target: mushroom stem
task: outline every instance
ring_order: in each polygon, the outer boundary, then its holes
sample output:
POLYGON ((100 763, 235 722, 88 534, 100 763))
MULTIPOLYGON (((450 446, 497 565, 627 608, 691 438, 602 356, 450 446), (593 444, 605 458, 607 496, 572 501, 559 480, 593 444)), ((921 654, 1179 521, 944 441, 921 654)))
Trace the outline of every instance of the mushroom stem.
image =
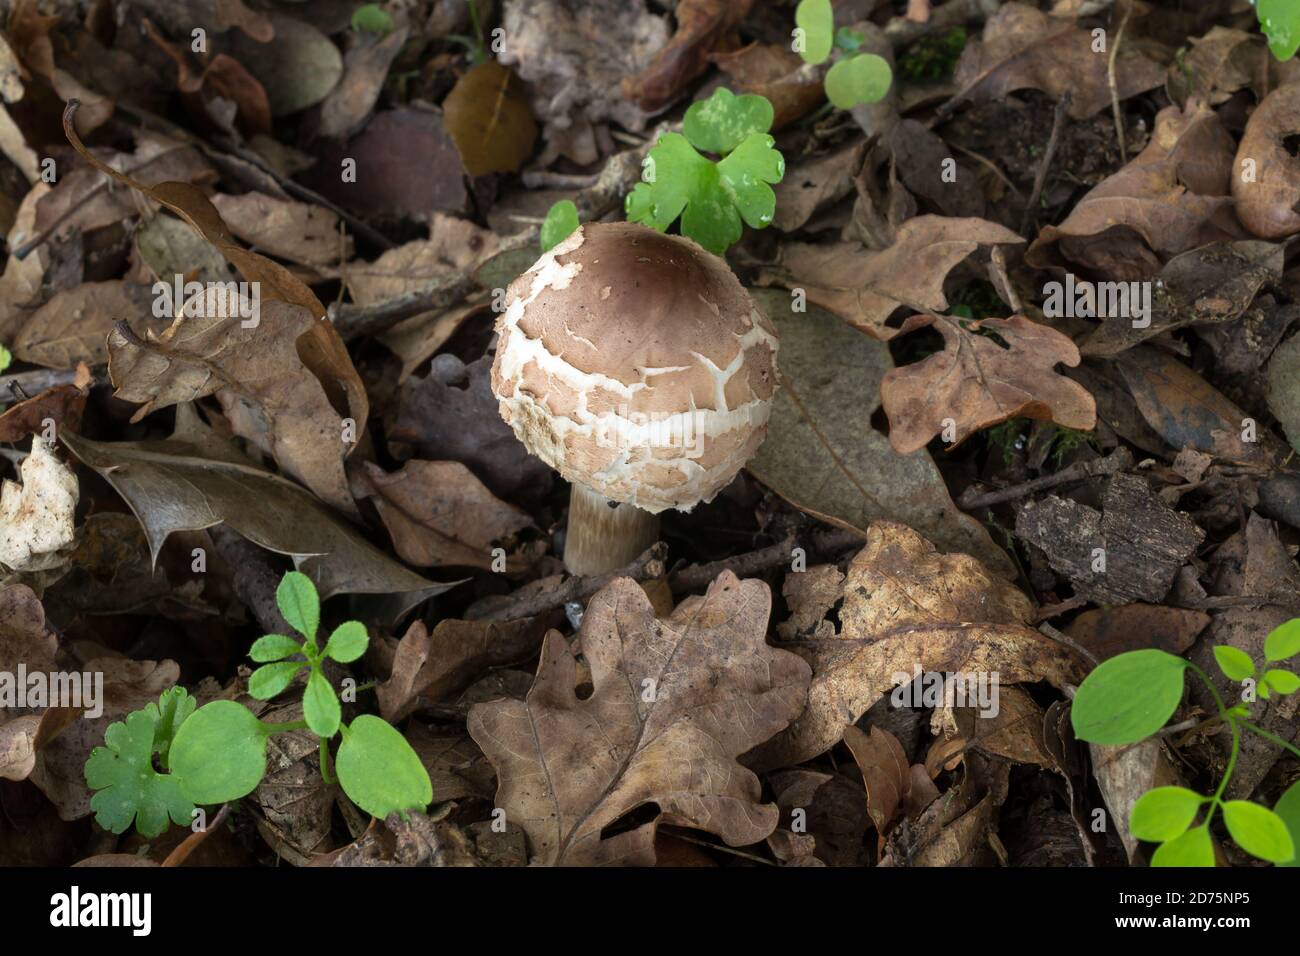
POLYGON ((603 574, 628 564, 658 540, 659 524, 658 516, 626 503, 617 503, 578 483, 571 484, 570 508, 564 553, 565 568, 572 574, 586 576, 603 574))

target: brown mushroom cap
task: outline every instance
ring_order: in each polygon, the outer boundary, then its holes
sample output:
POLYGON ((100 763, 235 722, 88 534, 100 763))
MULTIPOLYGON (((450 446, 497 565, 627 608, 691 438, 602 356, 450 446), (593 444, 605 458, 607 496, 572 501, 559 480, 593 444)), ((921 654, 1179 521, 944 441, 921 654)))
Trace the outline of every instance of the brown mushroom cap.
POLYGON ((724 262, 690 240, 629 223, 585 224, 509 286, 505 310, 497 319, 498 344, 491 379, 501 413, 528 449, 572 482, 582 484, 612 500, 630 503, 654 514, 669 507, 687 511, 724 488, 762 443, 777 381, 775 330, 724 262))

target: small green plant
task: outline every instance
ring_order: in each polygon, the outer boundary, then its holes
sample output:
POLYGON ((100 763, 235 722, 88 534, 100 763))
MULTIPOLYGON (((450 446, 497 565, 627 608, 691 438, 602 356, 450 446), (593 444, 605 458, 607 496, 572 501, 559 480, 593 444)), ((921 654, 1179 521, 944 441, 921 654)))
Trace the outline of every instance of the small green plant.
POLYGON ((0 372, 4 372, 9 367, 12 362, 12 355, 10 351, 2 345, 0 345, 0 372))
MULTIPOLYGON (((1135 744, 1158 732, 1174 713, 1182 699, 1186 672, 1192 673, 1205 683, 1217 705, 1218 719, 1227 725, 1233 737, 1229 759, 1215 792, 1207 796, 1181 786, 1158 787, 1144 794, 1133 806, 1129 824, 1135 838, 1160 844, 1152 858, 1152 866, 1215 866, 1215 856, 1209 828, 1220 810, 1228 833, 1243 850, 1257 858, 1283 866, 1298 866, 1296 848, 1300 841, 1300 781, 1290 786, 1272 811, 1251 801, 1222 799, 1240 752, 1242 729, 1249 730, 1300 756, 1300 749, 1247 720, 1256 697, 1291 694, 1300 688, 1300 677, 1290 670, 1269 666, 1261 673, 1248 654, 1232 646, 1215 646, 1215 661, 1226 677, 1243 684, 1243 702, 1228 708, 1209 677, 1192 662, 1160 650, 1148 649, 1120 654, 1097 665, 1078 689, 1071 708, 1071 722, 1078 739, 1105 745, 1135 744)), ((1264 641, 1265 664, 1275 664, 1300 654, 1300 619, 1293 619, 1270 632, 1264 641)))
POLYGON ((824 63, 836 49, 841 54, 828 70, 824 83, 827 98, 834 107, 846 110, 863 103, 878 102, 887 94, 892 82, 892 72, 886 59, 874 54, 858 52, 865 39, 861 33, 847 28, 835 29, 831 0, 801 0, 795 12, 794 50, 807 62, 814 65, 824 63))
POLYGON ((275 595, 283 617, 302 638, 276 634, 262 636, 249 651, 253 660, 262 664, 250 677, 249 694, 267 700, 283 692, 303 669, 309 672, 303 700, 304 720, 277 724, 261 721, 247 707, 230 700, 217 700, 199 708, 183 688, 173 687, 152 703, 107 728, 104 747, 94 748, 85 766, 85 778, 94 795, 90 804, 101 827, 122 834, 133 822, 144 837, 157 836, 171 823, 189 825, 197 807, 238 800, 255 789, 265 775, 267 742, 273 734, 309 728, 320 740, 321 773, 329 783, 337 782, 357 806, 380 819, 395 811, 423 810, 432 799, 432 786, 426 770, 404 737, 385 720, 361 714, 349 724, 342 723, 340 702, 322 667, 327 659, 346 664, 362 657, 369 640, 365 627, 358 621, 343 622, 321 646, 317 642, 321 607, 315 587, 307 576, 293 571, 283 578, 275 595), (331 769, 330 741, 341 733, 341 741, 331 769))
POLYGON ((719 256, 742 235, 742 221, 755 229, 769 226, 775 213, 775 194, 770 186, 781 181, 786 165, 768 132, 775 116, 767 98, 753 94, 737 96, 725 88, 719 88, 706 100, 696 102, 686 111, 682 134, 664 133, 643 161, 642 180, 625 199, 627 218, 663 232, 680 217, 682 233, 719 256), (702 155, 700 151, 718 154, 722 158, 715 162, 702 155))
POLYGON ((471 64, 478 64, 489 60, 489 54, 483 31, 476 0, 468 0, 468 5, 473 31, 473 35, 451 34, 447 35, 444 39, 459 43, 467 49, 471 64))
POLYGON ((956 27, 946 32, 921 38, 896 62, 899 77, 916 82, 937 81, 951 74, 965 46, 968 36, 964 28, 956 27))
POLYGON ((577 208, 573 201, 565 199, 555 203, 550 207, 540 230, 540 244, 542 252, 547 252, 566 238, 579 227, 580 222, 577 208))
POLYGON ((353 13, 351 19, 351 26, 354 31, 360 33, 370 33, 382 37, 390 33, 396 28, 391 14, 377 4, 371 3, 358 7, 353 13))
POLYGON ((1268 39, 1270 49, 1278 61, 1290 60, 1300 49, 1300 4, 1293 0, 1257 0, 1256 9, 1261 28, 1268 39))

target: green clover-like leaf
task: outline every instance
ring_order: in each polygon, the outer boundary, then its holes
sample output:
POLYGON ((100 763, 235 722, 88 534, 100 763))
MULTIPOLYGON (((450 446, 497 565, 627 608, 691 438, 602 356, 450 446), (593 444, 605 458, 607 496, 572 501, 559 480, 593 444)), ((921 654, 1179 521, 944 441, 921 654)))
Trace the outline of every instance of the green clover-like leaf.
POLYGON ((345 730, 335 763, 338 779, 344 791, 357 806, 381 820, 390 813, 411 810, 424 810, 432 799, 432 786, 428 774, 419 758, 402 734, 382 719, 369 715, 360 715, 345 730))
POLYGON ((1121 654, 1104 661, 1090 673, 1080 686, 1071 705, 1071 723, 1078 739, 1101 744, 1120 744, 1135 743, 1158 731, 1175 711, 1182 698, 1187 661, 1164 651, 1148 649, 1121 654))
POLYGON ((1186 831, 1180 836, 1161 845, 1152 855, 1151 867, 1215 867, 1214 848, 1206 825, 1202 825, 1186 831))
POLYGON ((239 799, 256 788, 266 771, 266 745, 271 729, 242 705, 230 700, 218 700, 199 708, 182 725, 173 742, 171 750, 171 766, 185 796, 195 804, 212 805, 239 799))
POLYGON ((286 574, 277 587, 276 596, 278 606, 282 615, 289 624, 310 641, 314 639, 319 628, 320 610, 319 598, 313 582, 304 574, 294 571, 286 574))
POLYGON ((1237 648, 1223 645, 1217 645, 1213 647, 1214 657, 1221 671, 1231 680, 1240 682, 1255 676, 1255 666, 1249 655, 1237 648))
POLYGON ((337 695, 327 679, 319 669, 314 668, 309 678, 303 701, 304 717, 311 730, 320 737, 327 738, 331 737, 338 731, 341 720, 341 708, 337 695))
POLYGON ((1130 829, 1133 835, 1141 840, 1164 843, 1174 839, 1184 833, 1192 823, 1206 798, 1187 788, 1172 786, 1154 788, 1146 793, 1134 804, 1130 817, 1130 829))
POLYGON ((385 36, 393 31, 395 27, 393 16, 376 3, 369 3, 357 8, 352 14, 351 23, 353 31, 375 34, 379 36, 385 36))
POLYGON ((766 133, 771 128, 774 118, 773 106, 765 97, 755 94, 736 95, 724 87, 718 87, 708 99, 695 102, 687 109, 683 124, 683 132, 690 143, 698 150, 726 155, 734 150, 753 133, 766 133))
POLYGON ((866 40, 865 34, 849 27, 840 27, 835 31, 834 42, 835 47, 850 53, 854 53, 861 49, 866 40))
POLYGON ((1264 675, 1264 680, 1273 691, 1283 695, 1288 695, 1300 689, 1300 677, 1291 671, 1283 669, 1268 669, 1264 675))
POLYGON ((1225 802, 1223 806, 1224 820, 1230 835, 1241 848, 1255 857, 1274 863, 1284 863, 1294 860, 1296 849, 1286 823, 1282 817, 1265 807, 1249 801, 1237 800, 1225 802))
POLYGON ((249 679, 248 690, 250 696, 260 700, 268 700, 283 692, 300 670, 308 666, 305 662, 290 662, 270 663, 254 670, 249 679))
POLYGON ((769 134, 755 133, 749 136, 717 166, 722 186, 745 222, 753 228, 764 228, 771 223, 775 209, 775 194, 769 184, 779 183, 784 176, 785 164, 781 153, 774 148, 774 140, 769 134))
POLYGON ((356 620, 342 623, 331 635, 322 653, 340 663, 349 663, 360 658, 367 648, 369 639, 365 626, 356 620))
POLYGON ((565 199, 554 203, 548 211, 540 230, 540 245, 543 252, 547 252, 574 232, 580 225, 578 210, 573 201, 565 199))
POLYGON ((835 107, 846 110, 863 103, 878 102, 886 96, 892 83, 892 72, 887 61, 881 57, 871 53, 862 53, 840 60, 832 65, 825 78, 826 96, 835 107))
MULTIPOLYGON (((1300 850, 1300 780, 1290 786, 1282 795, 1275 806, 1274 811, 1285 823, 1294 845, 1300 850)), ((1279 866, 1292 867, 1300 867, 1300 851, 1291 860, 1278 863, 1279 866)))
POLYGON ((176 732, 183 723, 195 710, 196 702, 183 687, 176 685, 161 694, 157 705, 151 704, 146 709, 152 708, 158 715, 153 746, 153 750, 158 754, 164 768, 168 767, 169 749, 176 732))
POLYGON ((84 767, 86 783, 95 793, 90 803, 99 824, 112 833, 122 834, 134 820, 138 831, 145 837, 157 836, 167 828, 170 821, 180 825, 189 825, 194 806, 183 792, 176 774, 158 774, 152 762, 159 715, 157 707, 152 705, 128 714, 124 721, 112 723, 105 733, 105 746, 94 748, 84 767))
POLYGON ((1263 31, 1267 37, 1270 49, 1278 61, 1290 60, 1300 49, 1300 5, 1294 0, 1257 0, 1257 15, 1263 31))
POLYGON ((271 634, 259 638, 252 646, 249 651, 249 656, 254 662, 263 663, 278 661, 303 651, 301 643, 295 639, 285 635, 271 634))
POLYGON ((1273 629, 1266 637, 1264 645, 1265 658, 1267 662, 1271 663, 1285 660, 1300 653, 1300 617, 1288 621, 1273 629))
POLYGON ((12 353, 2 345, 0 345, 0 373, 6 370, 12 362, 12 353))
POLYGON ((831 0, 801 0, 795 11, 795 20, 797 28, 802 31, 803 49, 797 51, 805 61, 811 64, 820 64, 829 57, 834 39, 834 18, 831 0))

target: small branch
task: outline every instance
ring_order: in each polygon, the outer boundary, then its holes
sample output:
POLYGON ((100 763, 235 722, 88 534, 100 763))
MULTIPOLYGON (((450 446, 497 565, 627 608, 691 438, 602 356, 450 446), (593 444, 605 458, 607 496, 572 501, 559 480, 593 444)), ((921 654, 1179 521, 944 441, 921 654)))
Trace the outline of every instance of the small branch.
POLYGON ((1120 446, 1104 458, 1074 464, 1053 474, 995 491, 976 493, 973 488, 967 490, 957 501, 958 506, 967 511, 1019 499, 1035 492, 1073 481, 1122 472, 1133 465, 1133 456, 1126 447, 1120 446))
POLYGON ((1127 164, 1126 139, 1118 89, 1116 78, 1116 65, 1117 55, 1125 32, 1129 17, 1129 10, 1126 9, 1110 52, 1107 70, 1108 83, 1110 91, 1121 165, 1127 164))
POLYGON ((1093 653, 1069 636, 1046 622, 1039 624, 1038 630, 1046 636, 1055 641, 1073 650, 1095 667, 1100 663, 1098 659, 1093 653))
MULTIPOLYGON (((77 369, 36 369, 7 375, 0 375, 0 407, 36 396, 50 388, 76 382, 77 369)), ((92 368, 92 386, 109 384, 106 374, 106 367, 101 365, 92 368)))
POLYGON ((294 633, 279 611, 275 592, 283 573, 269 553, 248 541, 223 524, 212 527, 208 532, 221 557, 232 570, 234 575, 233 586, 237 597, 253 614, 266 634, 276 633, 290 635, 294 633))
POLYGON ((952 28, 971 23, 982 23, 994 15, 1002 4, 1002 0, 951 0, 931 10, 928 20, 919 22, 903 17, 893 17, 884 28, 884 32, 896 49, 907 46, 927 35, 944 32, 952 28))
POLYGON ((1028 235, 1028 230, 1035 216, 1051 165, 1059 145, 1060 137, 1068 109, 1072 100, 1072 93, 1068 90, 1063 93, 1054 110, 1053 124, 1047 145, 1034 181, 1033 187, 1023 214, 1019 231, 1021 235, 1028 235))
MULTIPOLYGON (((731 571, 739 577, 751 576, 789 563, 798 540, 794 537, 766 548, 704 564, 689 566, 672 574, 669 579, 671 589, 676 593, 693 591, 706 587, 724 571, 731 571)), ((838 529, 814 535, 810 549, 814 554, 829 556, 863 544, 864 540, 860 533, 838 529)))

